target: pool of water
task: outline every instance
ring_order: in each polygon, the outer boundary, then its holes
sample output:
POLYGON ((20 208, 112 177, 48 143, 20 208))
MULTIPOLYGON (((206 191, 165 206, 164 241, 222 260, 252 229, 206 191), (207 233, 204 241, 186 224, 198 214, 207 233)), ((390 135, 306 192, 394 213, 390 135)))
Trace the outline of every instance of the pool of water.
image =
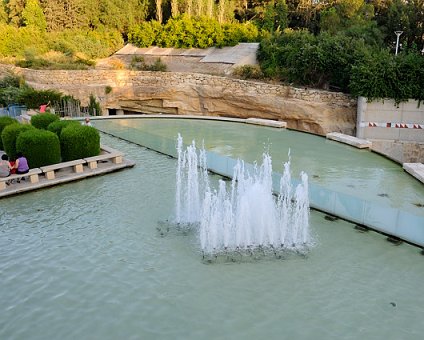
POLYGON ((419 216, 424 216, 424 185, 404 171, 400 165, 382 156, 367 150, 362 150, 315 135, 293 131, 231 122, 185 119, 120 119, 96 121, 96 126, 103 130, 118 134, 136 142, 147 135, 166 140, 176 140, 179 132, 187 145, 194 139, 199 147, 203 142, 206 149, 233 158, 240 158, 248 162, 262 162, 262 152, 269 151, 272 158, 274 171, 282 172, 284 162, 288 161, 288 154, 290 150, 292 174, 296 177, 302 170, 308 174, 310 183, 318 185, 330 190, 343 193, 385 206, 401 209, 419 216))
POLYGON ((306 339, 417 339, 423 335, 424 296, 422 285, 424 278, 424 262, 418 248, 405 244, 394 246, 382 235, 372 232, 360 233, 349 223, 340 220, 328 221, 322 213, 311 211, 311 228, 317 244, 306 257, 293 255, 285 259, 268 259, 206 264, 202 259, 197 231, 183 231, 165 222, 174 215, 174 204, 176 160, 109 136, 102 136, 102 142, 126 153, 127 157, 138 162, 134 168, 99 177, 92 178, 1 200, 0 221, 0 339, 279 339, 283 338, 306 339), (167 224, 170 229, 163 236, 157 230, 167 224))

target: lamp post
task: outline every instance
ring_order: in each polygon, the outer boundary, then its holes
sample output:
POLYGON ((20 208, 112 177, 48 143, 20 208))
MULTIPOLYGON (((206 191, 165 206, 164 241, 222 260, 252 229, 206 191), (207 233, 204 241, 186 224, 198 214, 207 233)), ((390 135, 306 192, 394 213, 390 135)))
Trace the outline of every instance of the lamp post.
POLYGON ((402 31, 395 31, 394 33, 396 34, 397 38, 396 42, 396 46, 395 55, 397 55, 398 54, 399 42, 400 35, 404 32, 402 31))

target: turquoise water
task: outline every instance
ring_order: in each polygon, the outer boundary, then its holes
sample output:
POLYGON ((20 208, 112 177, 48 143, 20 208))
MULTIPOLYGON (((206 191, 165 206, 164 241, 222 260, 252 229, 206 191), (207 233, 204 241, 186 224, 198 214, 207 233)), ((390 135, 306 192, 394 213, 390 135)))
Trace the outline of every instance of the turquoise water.
POLYGON ((311 211, 311 229, 317 244, 306 257, 292 255, 283 260, 268 259, 206 264, 202 261, 197 231, 181 231, 165 221, 174 216, 175 175, 176 161, 163 155, 109 136, 102 136, 102 143, 120 150, 137 163, 134 168, 0 200, 0 339, 256 339, 409 339, 420 338, 423 332, 424 298, 422 283, 424 279, 424 262, 418 248, 405 244, 394 246, 381 235, 373 232, 361 233, 355 230, 354 225, 340 220, 329 222, 322 213, 311 211), (157 231, 165 225, 171 229, 163 235, 157 231))
POLYGON ((203 142, 206 149, 233 158, 240 158, 250 163, 255 162, 261 163, 263 152, 268 151, 272 157, 274 170, 282 172, 284 162, 288 161, 288 154, 290 150, 292 174, 296 177, 302 170, 308 174, 310 183, 318 185, 330 190, 343 193, 385 206, 401 209, 419 216, 424 216, 424 185, 404 171, 400 165, 384 157, 370 151, 357 149, 319 136, 283 129, 271 128, 231 122, 185 119, 122 119, 95 121, 96 126, 101 129, 143 144, 146 138, 168 141, 172 148, 179 132, 187 145, 194 139, 199 147, 203 142))

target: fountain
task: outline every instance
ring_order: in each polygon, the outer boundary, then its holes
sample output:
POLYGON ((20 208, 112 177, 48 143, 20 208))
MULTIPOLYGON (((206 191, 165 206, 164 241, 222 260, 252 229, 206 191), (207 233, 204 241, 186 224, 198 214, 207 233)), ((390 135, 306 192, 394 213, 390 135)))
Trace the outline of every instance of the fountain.
POLYGON ((256 165, 251 174, 247 170, 243 161, 238 160, 235 167, 230 189, 227 190, 225 181, 219 179, 218 190, 211 188, 208 178, 206 156, 204 148, 197 152, 194 140, 184 151, 182 136, 178 134, 177 144, 176 199, 176 224, 194 224, 198 226, 202 251, 207 255, 214 255, 225 252, 241 252, 250 254, 259 248, 262 252, 273 252, 294 251, 305 252, 312 244, 309 229, 308 175, 301 173, 301 183, 294 188, 291 180, 290 167, 290 160, 284 164, 284 172, 281 178, 279 194, 275 198, 272 187, 272 162, 269 154, 264 153, 261 167, 256 165))
MULTIPOLYGON (((361 192, 364 198, 386 192, 389 197, 376 196, 376 200, 393 201, 416 212, 423 210, 411 203, 423 203, 424 191, 398 167, 377 155, 345 147, 308 134, 223 122, 153 119, 150 118, 97 120, 95 125, 124 139, 117 138, 102 133, 102 142, 122 151, 138 164, 133 169, 20 195, 10 199, 1 199, 0 218, 1 271, 0 339, 246 339, 247 338, 281 339, 281 336, 304 340, 317 338, 413 339, 424 333, 424 295, 420 294, 424 277, 422 250, 406 243, 396 246, 385 241, 386 236, 371 231, 366 233, 340 217, 338 220, 312 208, 307 216, 314 239, 320 242, 308 253, 307 259, 295 253, 284 254, 286 261, 274 260, 271 248, 270 261, 258 261, 254 257, 263 251, 259 247, 253 256, 244 256, 240 262, 237 252, 231 255, 237 262, 227 261, 225 255, 211 256, 202 261, 200 257, 199 222, 194 223, 187 234, 168 224, 162 227, 163 234, 157 233, 158 222, 172 216, 175 218, 175 187, 177 160, 164 156, 163 153, 176 156, 175 140, 180 130, 186 141, 203 140, 208 153, 208 166, 212 168, 211 149, 218 150, 235 159, 229 168, 231 177, 238 157, 251 164, 266 144, 270 146, 274 170, 287 161, 287 151, 291 147, 291 173, 296 174, 303 168, 309 174, 308 187, 311 207, 315 184, 333 181, 330 186, 344 188, 343 183, 356 185, 346 189, 361 192), (340 170, 349 168, 345 180, 341 179, 340 170), (139 145, 156 146, 157 153, 139 145), (358 181, 359 168, 363 173, 363 182, 358 181), (213 265, 204 265, 212 257, 213 265)), ((210 187, 215 187, 219 195, 218 176, 209 175, 210 187)), ((290 200, 274 200, 279 205, 290 204, 290 200)), ((274 190, 278 192, 279 184, 274 173, 274 190)), ((229 181, 226 189, 230 200, 232 187, 229 181)), ((389 223, 393 215, 381 210, 389 223)), ((287 172, 283 183, 290 183, 287 172)), ((255 174, 245 162, 244 168, 255 174)), ((198 179, 204 175, 198 167, 198 179)), ((231 240, 231 234, 225 235, 225 240, 231 240)), ((354 201, 347 202, 355 208, 354 201)))

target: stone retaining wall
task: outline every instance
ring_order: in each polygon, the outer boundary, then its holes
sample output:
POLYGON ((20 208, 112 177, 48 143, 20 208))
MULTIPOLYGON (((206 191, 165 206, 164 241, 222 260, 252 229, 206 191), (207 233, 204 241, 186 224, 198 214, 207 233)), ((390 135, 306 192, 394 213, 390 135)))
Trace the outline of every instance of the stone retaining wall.
POLYGON ((263 83, 197 73, 149 72, 122 70, 93 70, 83 71, 37 70, 23 69, 0 64, 0 71, 9 70, 24 77, 28 84, 37 89, 54 89, 79 99, 83 106, 88 105, 89 94, 94 94, 100 103, 105 115, 109 113, 108 109, 114 109, 122 113, 163 113, 185 115, 202 115, 247 118, 251 117, 286 121, 289 128, 325 135, 329 132, 338 132, 353 135, 355 131, 356 117, 356 99, 341 93, 263 83), (112 91, 107 94, 106 87, 111 87, 112 91))

